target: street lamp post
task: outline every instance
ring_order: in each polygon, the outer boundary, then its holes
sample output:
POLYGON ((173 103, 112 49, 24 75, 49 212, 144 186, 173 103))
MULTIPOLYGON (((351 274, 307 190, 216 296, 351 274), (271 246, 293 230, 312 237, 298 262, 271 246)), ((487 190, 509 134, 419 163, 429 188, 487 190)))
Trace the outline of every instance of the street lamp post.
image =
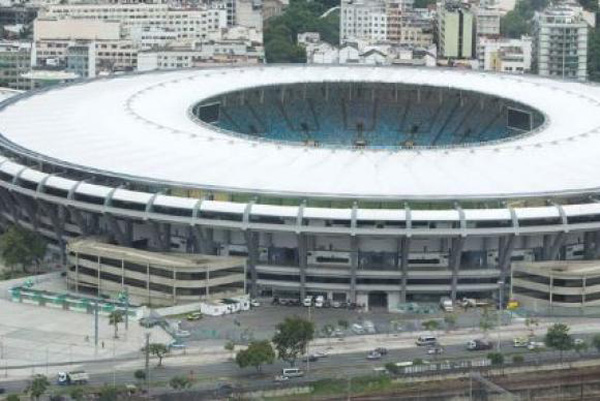
POLYGON ((500 334, 500 327, 502 324, 503 301, 504 282, 503 279, 498 281, 499 295, 498 305, 497 324, 497 334, 498 332, 497 349, 499 353, 501 347, 500 334))

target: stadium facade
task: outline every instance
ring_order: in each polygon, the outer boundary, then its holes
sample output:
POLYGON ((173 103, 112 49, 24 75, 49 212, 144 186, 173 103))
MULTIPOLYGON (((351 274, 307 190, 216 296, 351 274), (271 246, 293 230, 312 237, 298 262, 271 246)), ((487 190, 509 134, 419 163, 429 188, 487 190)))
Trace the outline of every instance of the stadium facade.
MULTIPOLYGON (((600 88, 586 84, 524 76, 499 75, 439 69, 326 66, 267 66, 194 70, 129 75, 83 82, 16 96, 0 104, 0 208, 3 225, 14 223, 39 231, 67 260, 66 243, 76 237, 100 238, 122 247, 155 251, 245 257, 249 291, 253 294, 325 294, 331 299, 394 307, 401 302, 467 296, 493 296, 509 280, 511 263, 600 258, 600 205, 598 172, 600 168, 600 88)), ((120 276, 101 276, 126 286, 126 267, 120 276)), ((535 287, 522 289, 535 299, 535 287)), ((164 281, 165 291, 179 292, 164 281)))

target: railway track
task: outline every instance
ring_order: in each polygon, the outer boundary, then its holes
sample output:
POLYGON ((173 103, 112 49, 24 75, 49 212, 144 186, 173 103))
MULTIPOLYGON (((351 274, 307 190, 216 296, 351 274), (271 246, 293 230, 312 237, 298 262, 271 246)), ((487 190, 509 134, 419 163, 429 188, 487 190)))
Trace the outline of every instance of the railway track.
MULTIPOLYGON (((600 367, 570 370, 558 370, 550 372, 503 375, 487 375, 486 378, 501 387, 512 393, 520 396, 522 401, 600 401, 600 367)), ((472 400, 489 399, 482 395, 500 394, 488 390, 478 383, 467 378, 445 380, 441 379, 418 383, 405 388, 378 394, 353 395, 349 398, 347 394, 333 397, 313 398, 313 400, 328 401, 342 400, 367 401, 441 401, 459 399, 462 395, 466 401, 473 395, 472 400)))

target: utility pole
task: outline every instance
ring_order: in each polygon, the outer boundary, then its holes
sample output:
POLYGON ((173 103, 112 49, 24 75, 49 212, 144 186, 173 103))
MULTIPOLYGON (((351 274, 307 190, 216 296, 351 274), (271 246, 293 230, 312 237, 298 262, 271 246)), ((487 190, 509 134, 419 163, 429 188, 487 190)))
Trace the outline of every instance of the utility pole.
POLYGON ((150 332, 148 332, 144 335, 146 336, 145 353, 145 365, 147 393, 147 399, 150 399, 150 371, 149 367, 150 351, 149 346, 150 336, 150 332))
POLYGON ((500 328, 503 322, 502 323, 503 303, 503 298, 504 282, 505 281, 502 280, 498 281, 499 293, 498 315, 497 316, 497 331, 498 335, 497 346, 497 351, 500 352, 501 345, 500 332, 500 328))
POLYGON ((94 315, 94 339, 96 351, 97 352, 98 345, 99 339, 98 335, 99 331, 99 306, 98 299, 95 300, 94 315))

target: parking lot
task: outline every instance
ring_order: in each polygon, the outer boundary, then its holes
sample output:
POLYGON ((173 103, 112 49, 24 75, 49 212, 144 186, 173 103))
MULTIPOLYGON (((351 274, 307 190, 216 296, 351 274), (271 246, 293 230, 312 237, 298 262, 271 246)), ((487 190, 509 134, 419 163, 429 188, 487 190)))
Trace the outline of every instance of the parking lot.
MULTIPOLYGON (((201 320, 193 321, 187 321, 183 316, 171 321, 181 320, 181 328, 191 333, 188 341, 196 341, 209 339, 232 340, 238 342, 244 342, 254 339, 264 339, 271 338, 275 331, 275 326, 289 316, 301 316, 314 322, 318 337, 339 336, 345 337, 361 334, 391 334, 401 332, 423 330, 422 321, 437 320, 440 330, 448 325, 444 320, 444 313, 438 308, 432 308, 436 313, 420 314, 407 314, 391 313, 383 309, 376 309, 366 312, 360 309, 304 307, 298 304, 292 305, 271 305, 271 299, 260 299, 261 305, 249 311, 236 314, 216 317, 210 316, 204 316, 201 320)), ((475 309, 465 311, 460 310, 456 313, 457 319, 454 327, 478 327, 481 312, 475 309)))

